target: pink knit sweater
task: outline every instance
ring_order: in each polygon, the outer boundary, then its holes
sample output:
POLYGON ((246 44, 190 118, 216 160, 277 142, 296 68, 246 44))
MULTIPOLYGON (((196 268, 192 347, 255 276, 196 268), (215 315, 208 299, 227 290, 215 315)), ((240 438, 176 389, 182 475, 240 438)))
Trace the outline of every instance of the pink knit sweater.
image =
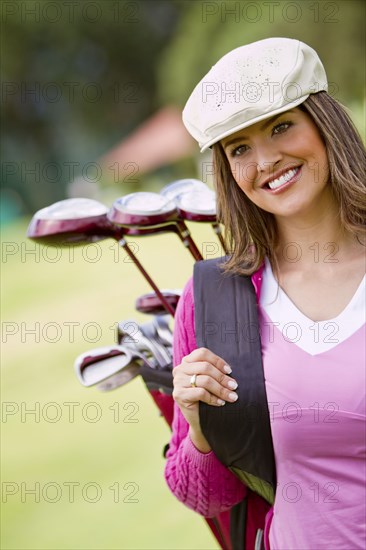
MULTIPOLYGON (((219 461, 213 451, 206 453, 200 452, 193 444, 188 434, 189 426, 176 403, 174 405, 174 416, 170 446, 166 456, 165 478, 170 489, 178 500, 204 517, 213 517, 230 508, 242 500, 246 493, 246 488, 233 473, 219 461)), ((191 278, 185 287, 176 312, 174 334, 174 365, 179 365, 183 357, 187 355, 197 347, 195 335, 194 322, 193 278, 191 278)), ((259 296, 262 268, 251 277, 257 293, 257 300, 259 296)))

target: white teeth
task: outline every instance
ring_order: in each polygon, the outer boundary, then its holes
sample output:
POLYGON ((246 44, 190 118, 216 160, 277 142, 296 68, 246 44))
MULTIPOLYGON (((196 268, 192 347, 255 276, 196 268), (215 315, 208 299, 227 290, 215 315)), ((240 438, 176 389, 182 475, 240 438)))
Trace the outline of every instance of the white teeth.
POLYGON ((271 189, 275 189, 286 183, 297 173, 297 169, 292 169, 287 172, 283 174, 278 178, 269 182, 268 183, 268 184, 271 189))

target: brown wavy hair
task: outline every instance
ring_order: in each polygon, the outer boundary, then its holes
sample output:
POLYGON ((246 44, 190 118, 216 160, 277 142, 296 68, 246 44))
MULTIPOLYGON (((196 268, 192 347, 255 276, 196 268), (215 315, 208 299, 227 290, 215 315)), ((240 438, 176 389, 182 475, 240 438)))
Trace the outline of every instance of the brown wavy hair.
MULTIPOLYGON (((324 91, 308 97, 300 107, 304 112, 309 114, 316 125, 325 145, 329 164, 329 184, 339 206, 340 223, 343 228, 356 236, 359 240, 365 236, 365 212, 366 208, 365 185, 366 151, 358 132, 343 106, 324 91)), ((260 208, 250 201, 235 182, 227 159, 220 142, 213 145, 213 163, 217 201, 218 220, 224 224, 226 245, 230 253, 229 259, 223 264, 224 271, 246 275, 250 275, 259 268, 267 256, 273 266, 277 264, 274 252, 278 244, 278 234, 274 216, 260 208)))

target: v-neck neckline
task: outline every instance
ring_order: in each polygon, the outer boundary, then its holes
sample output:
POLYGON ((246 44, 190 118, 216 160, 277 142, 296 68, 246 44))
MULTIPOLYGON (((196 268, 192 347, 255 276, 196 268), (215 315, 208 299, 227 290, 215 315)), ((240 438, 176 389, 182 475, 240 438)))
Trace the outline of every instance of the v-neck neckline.
POLYGON ((366 288, 364 276, 357 289, 347 305, 338 316, 331 319, 315 322, 304 314, 292 301, 278 284, 274 276, 268 260, 266 259, 262 277, 262 285, 260 297, 260 306, 272 323, 280 332, 285 340, 297 346, 307 353, 314 356, 329 351, 355 334, 365 323, 365 316, 366 288))
POLYGON ((281 293, 282 299, 286 302, 290 309, 296 310, 297 315, 303 317, 306 321, 314 324, 319 323, 330 323, 340 321, 342 317, 347 315, 348 311, 356 304, 364 286, 366 278, 366 274, 364 275, 349 302, 337 316, 329 319, 321 320, 317 321, 312 319, 300 310, 288 295, 279 284, 274 275, 269 260, 265 257, 265 274, 269 276, 271 289, 276 288, 276 292, 281 293))

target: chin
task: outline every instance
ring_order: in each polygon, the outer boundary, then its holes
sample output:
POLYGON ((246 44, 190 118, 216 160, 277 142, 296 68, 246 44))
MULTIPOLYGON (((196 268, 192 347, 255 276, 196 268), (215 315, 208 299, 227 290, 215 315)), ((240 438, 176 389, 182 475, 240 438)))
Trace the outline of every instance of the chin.
POLYGON ((276 217, 283 218, 287 218, 300 217, 306 215, 309 211, 310 205, 299 204, 298 203, 294 204, 286 205, 286 207, 270 212, 276 217))

